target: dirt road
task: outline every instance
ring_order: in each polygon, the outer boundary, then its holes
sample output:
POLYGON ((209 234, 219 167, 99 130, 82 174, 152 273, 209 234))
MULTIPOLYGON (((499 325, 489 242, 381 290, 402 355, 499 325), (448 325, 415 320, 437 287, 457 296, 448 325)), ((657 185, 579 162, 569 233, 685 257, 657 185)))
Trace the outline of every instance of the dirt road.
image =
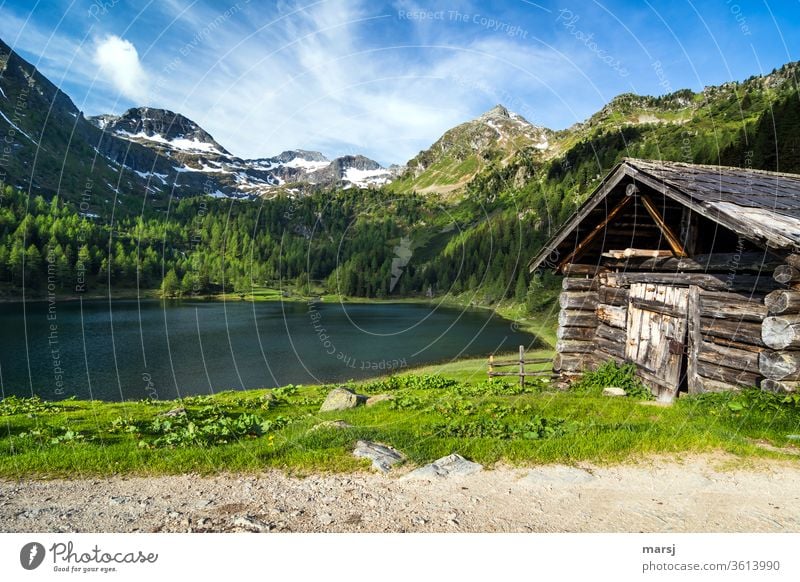
POLYGON ((660 458, 620 465, 568 467, 554 465, 529 468, 501 467, 467 476, 430 482, 407 480, 398 473, 388 476, 366 473, 293 478, 275 470, 258 475, 181 476, 37 481, 0 481, 0 532, 185 532, 189 531, 352 532, 800 532, 800 461, 743 461, 721 454, 679 458, 660 458))

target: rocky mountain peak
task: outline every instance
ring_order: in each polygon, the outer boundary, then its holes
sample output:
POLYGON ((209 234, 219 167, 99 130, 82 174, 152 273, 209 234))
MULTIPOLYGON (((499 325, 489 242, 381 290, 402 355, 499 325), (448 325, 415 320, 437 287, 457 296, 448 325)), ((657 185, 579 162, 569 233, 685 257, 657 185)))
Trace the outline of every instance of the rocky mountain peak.
POLYGON ((280 154, 272 159, 280 163, 288 163, 296 159, 312 162, 326 162, 330 161, 321 152, 299 149, 294 150, 289 150, 281 152, 280 154))
POLYGON ((480 119, 495 119, 499 118, 506 119, 510 119, 512 116, 510 112, 501 104, 498 104, 480 116, 480 119))
POLYGON ((102 115, 88 118, 89 121, 101 129, 125 138, 155 142, 167 149, 192 150, 203 152, 230 155, 215 139, 192 120, 180 114, 164 109, 140 107, 129 109, 120 116, 102 115))

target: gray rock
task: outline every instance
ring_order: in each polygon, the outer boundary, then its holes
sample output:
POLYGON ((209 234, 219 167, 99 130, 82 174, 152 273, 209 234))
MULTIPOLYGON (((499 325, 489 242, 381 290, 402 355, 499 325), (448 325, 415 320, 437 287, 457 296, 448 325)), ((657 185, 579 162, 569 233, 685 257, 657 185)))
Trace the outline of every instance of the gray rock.
POLYGON ((254 532, 268 532, 271 528, 270 524, 249 516, 239 516, 234 521, 234 526, 254 532))
POLYGON ((372 406, 381 402, 393 400, 395 396, 388 394, 381 394, 373 396, 367 398, 365 405, 368 407, 372 406))
POLYGON ((444 478, 460 477, 472 474, 480 471, 484 468, 482 465, 468 460, 458 454, 455 453, 439 459, 406 475, 405 479, 425 479, 432 480, 444 478))
POLYGON ((572 484, 581 483, 585 483, 593 480, 594 476, 586 470, 562 465, 552 465, 531 470, 523 480, 526 483, 534 485, 572 484))
POLYGON ((162 416, 169 417, 174 417, 187 414, 185 407, 177 407, 163 413, 162 412, 162 416))
POLYGON ((308 432, 312 432, 320 430, 331 429, 341 429, 350 428, 353 426, 341 419, 334 420, 324 421, 313 426, 308 432))
POLYGON ((367 400, 366 396, 359 395, 345 388, 341 387, 332 390, 327 396, 320 409, 320 412, 343 410, 354 408, 367 400))
POLYGON ((626 392, 624 389, 617 387, 607 387, 603 389, 602 395, 606 396, 617 397, 622 397, 626 396, 626 392))
POLYGON ((400 452, 393 448, 383 444, 368 441, 358 440, 352 455, 361 458, 367 458, 372 460, 372 467, 384 473, 389 471, 391 466, 405 460, 405 456, 400 452))

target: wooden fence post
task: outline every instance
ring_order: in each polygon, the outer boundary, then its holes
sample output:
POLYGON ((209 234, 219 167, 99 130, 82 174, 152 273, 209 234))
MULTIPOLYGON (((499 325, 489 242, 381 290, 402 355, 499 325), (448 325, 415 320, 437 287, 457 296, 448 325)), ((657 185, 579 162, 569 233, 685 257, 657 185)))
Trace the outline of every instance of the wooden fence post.
POLYGON ((520 386, 524 391, 525 383, 525 366, 524 368, 525 361, 524 356, 525 358, 524 346, 520 344, 519 349, 519 368, 520 382, 520 386))
POLYGON ((488 374, 490 379, 492 378, 494 370, 494 358, 493 354, 490 354, 489 358, 488 369, 488 374))

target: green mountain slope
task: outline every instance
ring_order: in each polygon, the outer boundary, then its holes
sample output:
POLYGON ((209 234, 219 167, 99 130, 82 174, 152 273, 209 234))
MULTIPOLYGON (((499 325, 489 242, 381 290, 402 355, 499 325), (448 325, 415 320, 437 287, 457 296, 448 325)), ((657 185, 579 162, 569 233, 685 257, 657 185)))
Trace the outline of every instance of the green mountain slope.
POLYGON ((407 163, 405 172, 387 188, 395 192, 411 192, 447 194, 460 192, 477 174, 491 167, 503 167, 521 151, 534 152, 541 156, 548 148, 551 131, 531 124, 521 116, 509 111, 500 104, 479 117, 450 129, 428 149, 421 152, 407 163))

